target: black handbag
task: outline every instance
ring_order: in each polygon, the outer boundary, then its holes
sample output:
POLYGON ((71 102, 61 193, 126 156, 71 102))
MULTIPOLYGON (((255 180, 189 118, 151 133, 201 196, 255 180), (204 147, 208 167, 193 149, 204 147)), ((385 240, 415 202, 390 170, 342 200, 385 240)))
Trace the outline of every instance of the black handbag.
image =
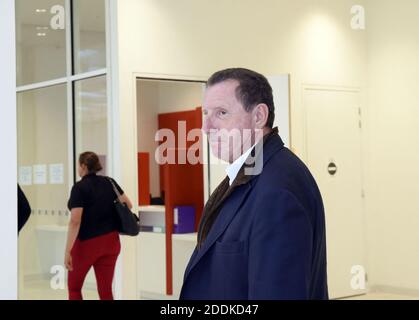
POLYGON ((108 178, 112 186, 117 197, 114 202, 115 209, 118 215, 120 224, 118 230, 121 235, 125 235, 134 236, 138 235, 140 231, 140 222, 138 216, 129 209, 126 204, 121 202, 119 199, 121 195, 112 180, 112 179, 108 178))

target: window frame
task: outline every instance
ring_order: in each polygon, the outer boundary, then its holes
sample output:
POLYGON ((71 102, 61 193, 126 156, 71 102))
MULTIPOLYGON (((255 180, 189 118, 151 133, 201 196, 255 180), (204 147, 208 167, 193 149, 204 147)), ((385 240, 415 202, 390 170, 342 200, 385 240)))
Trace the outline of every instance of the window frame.
POLYGON ((76 131, 76 121, 75 82, 102 76, 106 76, 107 98, 107 146, 108 172, 112 174, 113 168, 113 154, 112 141, 113 131, 111 117, 113 113, 111 106, 113 102, 112 90, 113 84, 111 81, 110 68, 112 55, 111 54, 111 21, 113 21, 111 15, 111 9, 113 0, 104 0, 105 8, 105 36, 106 42, 105 46, 106 50, 106 67, 101 69, 77 74, 73 74, 75 61, 74 56, 74 40, 73 19, 74 15, 73 8, 73 0, 65 0, 65 16, 66 68, 66 76, 46 81, 39 82, 18 86, 16 84, 16 95, 23 92, 63 84, 65 84, 67 89, 67 120, 68 158, 68 182, 69 180, 68 191, 70 192, 72 186, 77 180, 77 176, 76 131))

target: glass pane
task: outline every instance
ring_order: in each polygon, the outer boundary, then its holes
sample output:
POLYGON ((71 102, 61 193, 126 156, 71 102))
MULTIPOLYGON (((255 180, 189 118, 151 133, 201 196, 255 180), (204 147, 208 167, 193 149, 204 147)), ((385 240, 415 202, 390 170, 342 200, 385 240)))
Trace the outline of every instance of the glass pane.
POLYGON ((92 151, 98 154, 102 165, 103 169, 99 174, 107 175, 107 99, 106 76, 102 76, 79 81, 75 82, 76 130, 76 152, 77 156, 81 153, 87 151, 92 151))
POLYGON ((34 83, 64 77, 66 76, 66 49, 65 26, 65 0, 16 0, 16 36, 17 58, 17 86, 34 83))
POLYGON ((63 256, 65 248, 66 234, 68 220, 67 203, 69 187, 73 182, 69 181, 68 170, 68 151, 67 98, 66 85, 59 85, 51 87, 24 92, 18 94, 17 116, 18 122, 17 128, 18 140, 18 180, 28 200, 33 211, 28 221, 19 234, 19 299, 51 299, 66 298, 67 293, 64 289, 55 291, 51 284, 51 280, 57 272, 64 272, 63 266, 63 256))
POLYGON ((73 50, 74 60, 74 73, 76 74, 100 69, 106 67, 106 35, 105 12, 105 0, 73 0, 73 32, 74 46, 73 50))

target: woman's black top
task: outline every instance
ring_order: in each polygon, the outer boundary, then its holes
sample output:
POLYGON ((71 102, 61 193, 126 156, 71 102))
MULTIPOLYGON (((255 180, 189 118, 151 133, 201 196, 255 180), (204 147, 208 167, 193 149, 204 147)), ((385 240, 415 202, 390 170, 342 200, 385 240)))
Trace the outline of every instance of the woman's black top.
MULTIPOLYGON (((108 177, 101 176, 94 174, 88 174, 83 177, 81 181, 78 182, 73 186, 68 204, 69 210, 76 208, 83 208, 80 230, 77 238, 81 240, 86 240, 109 233, 113 231, 117 231, 119 226, 118 216, 114 207, 114 200, 118 198, 111 184, 108 177)), ((120 186, 111 178, 121 195, 125 194, 120 186)))

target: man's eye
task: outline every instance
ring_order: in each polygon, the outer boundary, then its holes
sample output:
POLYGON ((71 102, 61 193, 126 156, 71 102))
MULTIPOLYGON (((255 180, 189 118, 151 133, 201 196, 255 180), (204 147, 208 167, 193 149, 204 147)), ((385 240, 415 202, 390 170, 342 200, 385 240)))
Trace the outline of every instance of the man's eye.
POLYGON ((223 110, 219 110, 221 111, 218 111, 218 115, 222 117, 228 114, 227 113, 227 112, 223 110))

